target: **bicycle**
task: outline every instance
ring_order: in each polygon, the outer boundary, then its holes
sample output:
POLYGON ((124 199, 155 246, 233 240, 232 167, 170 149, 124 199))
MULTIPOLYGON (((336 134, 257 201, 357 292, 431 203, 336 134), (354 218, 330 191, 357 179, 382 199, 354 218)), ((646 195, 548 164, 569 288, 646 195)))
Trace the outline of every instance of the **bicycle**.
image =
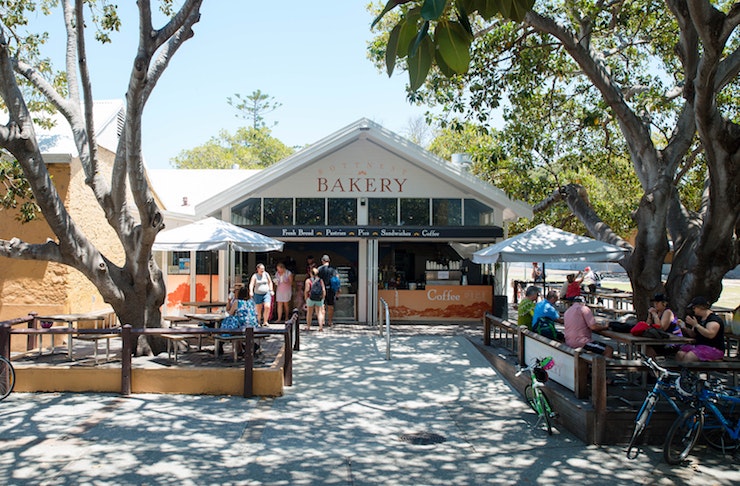
POLYGON ((635 427, 630 440, 626 453, 627 459, 635 459, 639 453, 632 454, 632 450, 639 441, 648 425, 658 402, 663 397, 676 413, 679 416, 682 411, 673 398, 677 395, 670 393, 676 390, 676 383, 681 376, 681 373, 671 371, 658 365, 653 358, 641 354, 640 357, 642 361, 653 373, 656 377, 656 382, 653 388, 649 391, 638 412, 635 419, 635 427))
POLYGON ((528 404, 538 415, 538 422, 543 421, 545 422, 548 434, 552 436, 552 426, 551 421, 557 416, 549 400, 542 390, 548 378, 547 370, 551 369, 554 365, 553 357, 546 357, 540 360, 535 358, 529 366, 521 368, 517 371, 516 376, 520 376, 524 371, 530 371, 531 383, 525 387, 524 394, 528 404))
POLYGON ((13 390, 15 383, 15 371, 10 361, 3 356, 0 355, 0 400, 5 399, 13 390))
POLYGON ((680 417, 672 424, 665 441, 663 451, 664 459, 668 464, 677 465, 687 457, 695 445, 701 432, 709 445, 724 452, 735 451, 740 447, 740 416, 735 418, 737 407, 740 407, 740 389, 732 388, 727 388, 719 382, 705 380, 698 383, 694 392, 686 392, 681 386, 677 388, 679 392, 691 397, 694 401, 694 405, 682 413, 680 417), (705 417, 708 409, 710 420, 705 427, 705 417), (725 414, 733 418, 728 419, 725 414))

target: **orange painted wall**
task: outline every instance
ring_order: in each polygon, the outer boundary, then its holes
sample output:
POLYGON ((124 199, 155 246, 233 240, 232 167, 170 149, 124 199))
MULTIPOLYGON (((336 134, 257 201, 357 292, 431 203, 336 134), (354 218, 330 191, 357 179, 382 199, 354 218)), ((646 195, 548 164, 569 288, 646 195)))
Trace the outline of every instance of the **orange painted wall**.
MULTIPOLYGON (((379 298, 383 298, 389 306, 390 320, 480 320, 484 313, 492 311, 492 288, 488 286, 457 286, 429 285, 423 290, 378 290, 379 298)), ((378 307, 383 311, 382 305, 378 307)))

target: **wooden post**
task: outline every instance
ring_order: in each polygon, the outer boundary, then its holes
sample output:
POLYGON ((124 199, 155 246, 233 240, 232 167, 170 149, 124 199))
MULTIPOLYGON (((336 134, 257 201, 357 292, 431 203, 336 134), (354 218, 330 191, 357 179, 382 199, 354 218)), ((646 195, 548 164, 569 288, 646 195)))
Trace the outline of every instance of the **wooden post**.
POLYGON ((10 336, 11 325, 6 323, 0 326, 0 354, 4 357, 9 360, 10 358, 10 336))
POLYGON ((525 349, 524 328, 517 326, 518 344, 517 352, 519 364, 522 368, 523 367, 527 366, 525 359, 525 349))
POLYGON ((245 327, 245 351, 244 358, 245 364, 243 397, 248 398, 253 396, 253 378, 254 356, 254 328, 250 327, 245 327))
POLYGON ((132 327, 129 323, 122 327, 121 335, 122 339, 122 343, 121 382, 121 394, 128 397, 131 393, 132 387, 132 352, 133 348, 132 335, 132 327))
POLYGON ((491 330, 491 320, 488 314, 484 313, 483 319, 484 329, 483 342, 485 346, 491 346, 491 338, 490 334, 491 330))
POLYGON ((606 377, 606 362, 604 357, 597 355, 593 357, 592 364, 592 403, 594 410, 594 419, 593 426, 592 443, 597 444, 602 444, 605 430, 606 422, 607 394, 606 377))
POLYGON ((582 358, 581 351, 575 351, 574 388, 574 393, 576 398, 583 399, 587 398, 588 361, 582 358))
POLYGON ((285 340, 284 367, 284 382, 285 386, 292 386, 292 369, 293 351, 291 329, 294 324, 293 318, 291 320, 286 326, 285 340))

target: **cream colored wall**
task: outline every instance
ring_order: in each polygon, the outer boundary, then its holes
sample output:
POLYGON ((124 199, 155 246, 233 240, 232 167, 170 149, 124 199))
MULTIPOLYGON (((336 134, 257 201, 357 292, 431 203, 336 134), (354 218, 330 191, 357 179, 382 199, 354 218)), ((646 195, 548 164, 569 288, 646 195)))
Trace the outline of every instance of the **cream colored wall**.
MULTIPOLYGON (((71 267, 54 263, 12 259, 0 257, 0 320, 6 320, 36 312, 41 315, 49 314, 86 312, 109 307, 85 276, 71 267)), ((59 193, 71 216, 80 229, 106 257, 119 265, 124 259, 123 249, 117 237, 104 218, 104 214, 84 180, 84 174, 79 160, 75 158, 68 164, 49 164, 48 168, 59 193)), ((0 238, 8 240, 16 236, 27 243, 43 243, 49 238, 57 240, 43 218, 26 224, 21 224, 15 219, 16 213, 11 210, 2 210, 0 214, 0 238)), ((99 154, 103 172, 109 181, 115 154, 100 147, 99 154)))

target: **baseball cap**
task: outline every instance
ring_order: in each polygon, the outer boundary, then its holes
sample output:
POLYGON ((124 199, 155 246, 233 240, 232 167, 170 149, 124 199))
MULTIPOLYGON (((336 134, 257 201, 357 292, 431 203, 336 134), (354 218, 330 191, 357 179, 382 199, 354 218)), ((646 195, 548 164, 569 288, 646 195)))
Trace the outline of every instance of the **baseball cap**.
POLYGON ((321 261, 324 262, 328 262, 330 261, 330 257, 326 254, 322 256, 321 261))
POLYGON ((582 303, 585 303, 586 301, 584 297, 582 296, 576 296, 573 300, 574 304, 576 302, 582 303))
POLYGON ((701 296, 697 296, 692 299, 688 306, 689 307, 700 306, 708 308, 711 306, 707 299, 705 297, 701 296))

